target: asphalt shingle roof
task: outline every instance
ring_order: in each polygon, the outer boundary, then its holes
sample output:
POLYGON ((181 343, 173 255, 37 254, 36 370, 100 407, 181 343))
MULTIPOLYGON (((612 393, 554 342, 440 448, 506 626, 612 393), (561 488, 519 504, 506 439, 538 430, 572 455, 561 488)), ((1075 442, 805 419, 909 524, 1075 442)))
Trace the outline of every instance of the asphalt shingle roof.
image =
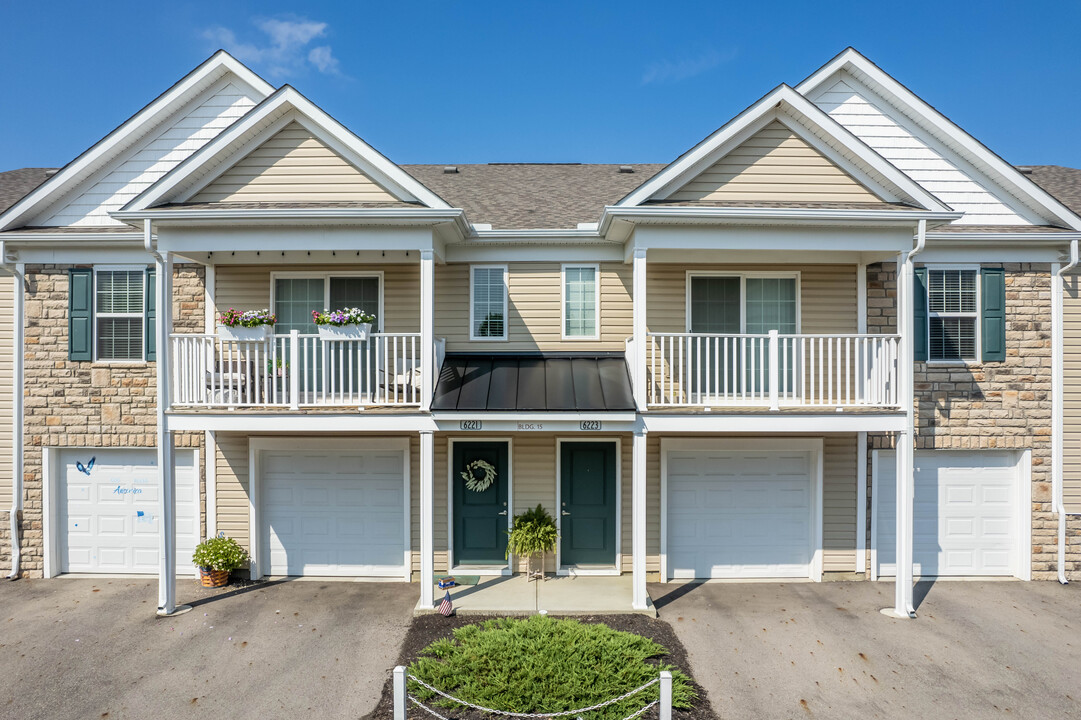
POLYGON ((1077 214, 1081 214, 1081 169, 1072 168, 1054 165, 1044 165, 1042 166, 1021 166, 1022 171, 1037 184, 1077 214))
POLYGON ((27 194, 43 183, 55 169, 51 168, 24 168, 0 173, 0 213, 4 212, 27 194))

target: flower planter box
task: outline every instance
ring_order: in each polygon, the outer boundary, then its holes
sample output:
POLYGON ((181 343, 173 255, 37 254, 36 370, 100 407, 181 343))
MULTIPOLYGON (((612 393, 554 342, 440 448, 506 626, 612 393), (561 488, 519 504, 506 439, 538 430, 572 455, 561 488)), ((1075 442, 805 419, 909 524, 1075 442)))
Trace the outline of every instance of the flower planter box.
POLYGON ((228 584, 230 576, 230 571, 224 570, 214 570, 209 568, 201 567, 199 569, 201 587, 216 588, 223 587, 228 584))
POLYGON ((353 324, 337 326, 335 325, 317 325, 318 331, 320 338, 324 340, 339 341, 356 340, 363 341, 368 339, 371 328, 371 323, 365 323, 361 324, 353 324))
POLYGON ((233 326, 218 326, 218 333, 219 337, 225 340, 255 342, 266 342, 268 335, 268 330, 271 326, 265 324, 253 327, 233 326))

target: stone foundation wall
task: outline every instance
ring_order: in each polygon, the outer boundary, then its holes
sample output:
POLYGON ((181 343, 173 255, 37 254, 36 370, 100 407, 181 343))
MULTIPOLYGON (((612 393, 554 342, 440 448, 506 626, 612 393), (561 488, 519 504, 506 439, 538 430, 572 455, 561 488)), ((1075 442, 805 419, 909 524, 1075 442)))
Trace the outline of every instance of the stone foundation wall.
MULTIPOLYGON (((24 510, 21 526, 23 575, 41 578, 43 571, 42 447, 154 447, 156 443, 156 363, 74 362, 68 360, 68 265, 28 265, 25 301, 25 388, 24 510)), ((194 265, 179 265, 174 268, 174 325, 179 331, 202 332, 204 325, 204 268, 194 265)), ((200 468, 206 467, 202 433, 175 434, 177 448, 200 448, 200 468)), ((200 476, 201 534, 205 535, 205 473, 200 476)), ((10 559, 10 543, 4 545, 10 559)))
MULTIPOLYGON (((1001 265, 1005 269, 1007 354, 1005 362, 960 365, 936 365, 917 361, 913 377, 916 402, 916 450, 945 449, 1030 449, 1032 490, 1032 568, 1034 580, 1056 578, 1057 519, 1051 506, 1051 343, 1052 335, 1050 266, 1046 264, 1012 263, 1001 265)), ((867 305, 868 333, 891 333, 896 331, 896 267, 893 263, 868 266, 867 305)), ((1081 570, 1081 518, 1072 518, 1069 559, 1074 571, 1081 570)), ((893 448, 892 435, 870 434, 868 450, 893 448)), ((868 519, 872 500, 868 483, 868 519)))

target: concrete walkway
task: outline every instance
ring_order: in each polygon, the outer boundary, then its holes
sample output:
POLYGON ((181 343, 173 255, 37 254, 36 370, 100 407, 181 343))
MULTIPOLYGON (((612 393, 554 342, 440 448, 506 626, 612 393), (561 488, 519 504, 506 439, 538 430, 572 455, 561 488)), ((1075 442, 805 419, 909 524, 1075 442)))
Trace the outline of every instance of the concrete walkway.
MULTIPOLYGON (((546 611, 552 614, 575 615, 616 614, 637 612, 631 609, 632 592, 631 575, 617 576, 550 576, 542 581, 528 581, 525 575, 482 577, 477 585, 450 588, 452 602, 457 613, 461 615, 526 615, 546 611)), ((437 605, 447 591, 436 588, 435 595, 437 605)), ((426 614, 434 611, 417 606, 416 614, 426 614)), ((641 613, 653 616, 657 614, 651 609, 641 613)))
POLYGON ((893 583, 849 582, 814 584, 650 584, 649 589, 662 619, 670 623, 687 649, 696 680, 707 690, 715 712, 723 718, 936 718, 1081 718, 1081 583, 1064 587, 1052 582, 942 582, 917 584, 917 620, 893 620, 878 612, 893 603, 893 583))

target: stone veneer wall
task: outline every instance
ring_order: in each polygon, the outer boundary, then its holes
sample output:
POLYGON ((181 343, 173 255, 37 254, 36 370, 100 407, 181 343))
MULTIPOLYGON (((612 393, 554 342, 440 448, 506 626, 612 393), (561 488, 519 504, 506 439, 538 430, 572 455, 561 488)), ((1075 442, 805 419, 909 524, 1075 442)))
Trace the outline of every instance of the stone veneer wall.
MULTIPOLYGON (((26 266, 24 401, 25 406, 24 509, 21 525, 21 563, 24 576, 42 577, 43 569, 42 447, 154 447, 156 443, 156 363, 69 362, 68 357, 68 265, 30 265, 26 266)), ((204 267, 194 265, 174 266, 174 327, 177 331, 204 332, 204 267)), ((206 470, 202 433, 175 434, 177 448, 199 448, 201 472, 206 470)), ((201 534, 205 535, 205 475, 200 476, 201 534)), ((10 542, 0 544, 0 566, 10 567, 10 542)))
MULTIPOLYGON (((1001 265, 1005 270, 1007 360, 967 366, 937 366, 917 361, 913 380, 916 399, 916 449, 1031 449, 1032 493, 1032 571, 1034 580, 1056 578, 1057 518, 1052 509, 1051 482, 1051 285, 1049 264, 1009 263, 1001 265)), ((867 330, 870 334, 896 332, 896 267, 894 263, 869 265, 867 275, 867 330)), ((1081 516, 1071 519, 1067 563, 1073 571, 1081 570, 1081 516)), ((869 434, 869 450, 892 448, 894 436, 886 434, 869 434)), ((868 482, 868 519, 872 501, 868 482)), ((874 529, 868 528, 868 546, 874 529)))

